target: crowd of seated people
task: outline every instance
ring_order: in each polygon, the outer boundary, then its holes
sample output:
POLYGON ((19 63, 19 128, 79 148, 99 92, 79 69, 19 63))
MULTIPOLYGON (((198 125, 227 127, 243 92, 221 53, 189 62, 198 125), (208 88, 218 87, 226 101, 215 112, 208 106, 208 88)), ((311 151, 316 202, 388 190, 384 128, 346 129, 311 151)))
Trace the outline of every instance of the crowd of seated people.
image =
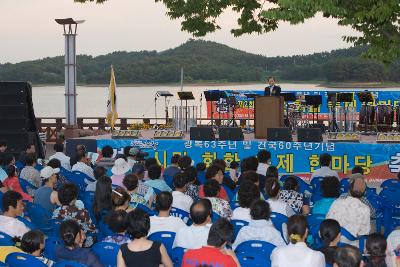
POLYGON ((113 256, 115 266, 183 266, 187 267, 208 266, 253 266, 246 253, 264 262, 266 266, 284 267, 288 266, 395 267, 399 260, 398 255, 400 248, 400 229, 392 231, 387 238, 374 228, 375 211, 367 196, 367 184, 362 173, 363 169, 357 165, 349 179, 348 192, 341 193, 341 185, 337 174, 331 168, 331 157, 327 154, 320 155, 320 168, 313 177, 321 179, 320 186, 309 194, 301 190, 301 182, 298 177, 291 175, 280 179, 277 168, 272 165, 270 152, 262 150, 255 156, 228 164, 221 160, 216 160, 208 166, 202 163, 195 166, 190 156, 172 155, 170 166, 164 169, 155 158, 145 158, 147 154, 136 148, 126 147, 123 155, 117 155, 111 147, 104 147, 96 162, 90 160, 83 146, 76 146, 76 157, 69 158, 64 153, 62 144, 56 144, 54 153, 46 166, 37 167, 33 148, 29 145, 17 161, 7 153, 7 146, 0 142, 1 169, 6 175, 0 176, 0 191, 2 210, 0 217, 0 234, 10 236, 11 243, 0 247, 0 262, 6 262, 8 256, 16 252, 29 254, 47 266, 52 266, 56 262, 65 260, 74 261, 90 267, 103 267, 102 255, 92 248, 103 241, 118 246, 118 252, 113 256), (35 224, 37 218, 31 216, 34 207, 42 207, 43 213, 50 214, 51 229, 35 224), (60 241, 51 252, 46 251, 46 238, 55 238, 60 241), (248 251, 244 248, 253 242, 269 245, 270 250, 266 251, 257 246, 248 251), (85 177, 83 186, 69 176, 78 174, 85 177), (21 185, 21 179, 32 184, 31 191, 21 185), (315 215, 321 218, 317 223, 312 221, 315 215), (162 232, 170 237, 168 243, 163 237, 162 232), (361 239, 365 241, 363 247, 359 247, 361 239), (343 233, 347 231, 354 239, 343 233), (20 169, 15 166, 21 163, 20 169))

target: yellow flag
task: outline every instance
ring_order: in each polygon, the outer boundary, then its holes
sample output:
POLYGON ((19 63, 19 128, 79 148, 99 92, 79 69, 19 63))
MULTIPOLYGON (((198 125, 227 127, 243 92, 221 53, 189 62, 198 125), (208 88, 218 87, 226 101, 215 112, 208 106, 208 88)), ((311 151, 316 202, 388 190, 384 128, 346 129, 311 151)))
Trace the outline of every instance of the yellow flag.
POLYGON ((111 127, 113 130, 116 121, 118 118, 117 107, 116 88, 116 84, 113 66, 111 66, 111 75, 109 87, 109 92, 107 104, 107 114, 106 118, 107 122, 111 127))

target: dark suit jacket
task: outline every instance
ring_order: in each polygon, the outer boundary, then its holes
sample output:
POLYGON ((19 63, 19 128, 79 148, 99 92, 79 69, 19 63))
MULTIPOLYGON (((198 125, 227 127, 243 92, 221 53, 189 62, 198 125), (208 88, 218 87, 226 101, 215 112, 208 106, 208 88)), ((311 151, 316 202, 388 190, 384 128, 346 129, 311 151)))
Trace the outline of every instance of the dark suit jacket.
POLYGON ((272 91, 269 86, 265 87, 264 96, 279 96, 281 92, 281 87, 280 87, 276 85, 274 85, 272 89, 272 91))

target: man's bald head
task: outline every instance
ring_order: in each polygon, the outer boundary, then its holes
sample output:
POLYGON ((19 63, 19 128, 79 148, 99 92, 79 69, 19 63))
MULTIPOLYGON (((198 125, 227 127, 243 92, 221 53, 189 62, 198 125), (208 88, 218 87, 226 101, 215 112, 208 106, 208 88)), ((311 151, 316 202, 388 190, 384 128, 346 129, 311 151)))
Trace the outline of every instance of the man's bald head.
POLYGON ((210 201, 207 199, 202 199, 196 202, 195 202, 191 205, 190 212, 190 216, 194 224, 199 225, 207 223, 209 223, 211 219, 212 210, 212 206, 210 201))

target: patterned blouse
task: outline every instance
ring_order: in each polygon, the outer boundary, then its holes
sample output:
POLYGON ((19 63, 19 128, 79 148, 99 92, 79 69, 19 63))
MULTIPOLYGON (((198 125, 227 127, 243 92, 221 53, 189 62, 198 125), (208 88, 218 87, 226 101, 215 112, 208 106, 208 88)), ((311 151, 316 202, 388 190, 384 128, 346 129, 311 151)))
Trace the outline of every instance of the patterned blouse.
MULTIPOLYGON (((53 218, 59 220, 67 220, 72 219, 77 221, 80 225, 85 233, 86 234, 93 234, 97 233, 97 231, 94 224, 93 223, 87 210, 83 208, 78 208, 74 205, 70 205, 68 206, 64 205, 56 209, 53 213, 52 219, 53 218)), ((93 236, 87 236, 84 246, 89 247, 93 245, 95 240, 94 240, 93 236)))
POLYGON ((200 199, 199 194, 199 186, 198 186, 194 184, 188 184, 186 192, 183 193, 189 196, 194 200, 192 201, 196 201, 200 199))
POLYGON ((281 190, 279 194, 279 199, 287 203, 296 213, 300 213, 303 205, 307 203, 304 203, 304 195, 294 190, 281 190))
POLYGON ((141 195, 137 193, 131 192, 133 193, 130 193, 131 198, 130 202, 133 203, 131 202, 139 203, 145 205, 147 205, 147 202, 145 198, 141 195))
POLYGON ((127 236, 122 234, 116 234, 112 236, 108 236, 104 238, 102 242, 106 242, 113 243, 120 245, 127 243, 128 243, 132 240, 127 236))
POLYGON ((232 217, 232 212, 231 208, 229 204, 230 203, 225 200, 220 198, 212 197, 205 197, 211 201, 212 207, 213 212, 217 213, 220 216, 229 219, 232 217))

